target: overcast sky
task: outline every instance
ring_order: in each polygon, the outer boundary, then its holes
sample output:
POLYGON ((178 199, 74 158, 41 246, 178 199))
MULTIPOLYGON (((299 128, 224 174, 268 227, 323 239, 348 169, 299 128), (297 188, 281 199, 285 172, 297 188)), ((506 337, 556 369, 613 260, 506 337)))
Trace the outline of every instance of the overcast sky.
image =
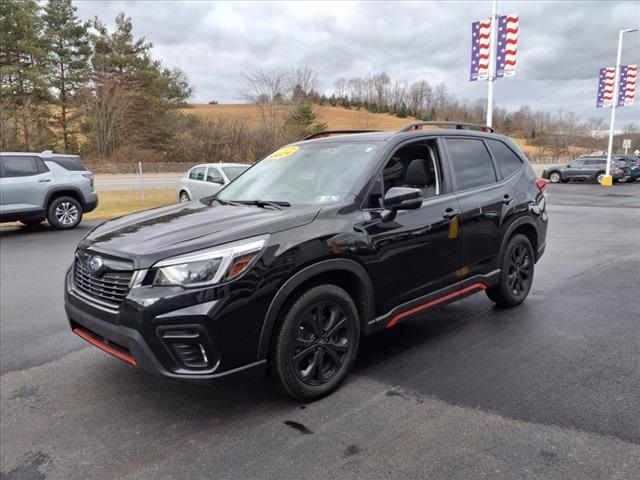
MULTIPOLYGON (((338 77, 366 76, 384 70, 393 79, 412 81, 425 79, 434 85, 443 81, 458 98, 474 99, 486 97, 487 82, 469 82, 471 22, 491 16, 491 1, 457 2, 295 2, 116 1, 77 0, 78 14, 83 19, 98 17, 110 26, 119 11, 132 17, 136 36, 143 36, 154 44, 154 53, 166 66, 182 68, 194 87, 193 102, 203 103, 213 99, 223 103, 241 103, 241 78, 243 73, 260 68, 267 71, 307 65, 317 72, 324 91, 330 92, 338 77)), ((495 86, 496 105, 514 109, 522 104, 554 112, 561 108, 575 112, 582 118, 599 116, 608 121, 609 110, 594 108, 599 67, 614 66, 619 29, 640 27, 640 3, 611 1, 519 2, 498 2, 499 14, 520 14, 520 31, 516 77, 497 80, 495 86)), ((622 64, 640 63, 640 33, 625 34, 622 64)), ((640 99, 636 97, 636 106, 618 109, 619 126, 629 122, 640 123, 640 99)))

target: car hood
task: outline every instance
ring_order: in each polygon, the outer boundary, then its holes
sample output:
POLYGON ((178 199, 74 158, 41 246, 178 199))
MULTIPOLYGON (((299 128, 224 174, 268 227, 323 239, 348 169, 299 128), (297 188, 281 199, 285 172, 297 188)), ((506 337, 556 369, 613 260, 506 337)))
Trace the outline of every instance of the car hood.
POLYGON ((196 201, 149 210, 129 215, 105 222, 94 229, 81 241, 79 248, 133 260, 134 268, 148 268, 160 259, 258 235, 278 232, 310 223, 318 215, 319 207, 291 207, 278 210, 253 206, 237 206, 216 204, 209 206, 196 201))

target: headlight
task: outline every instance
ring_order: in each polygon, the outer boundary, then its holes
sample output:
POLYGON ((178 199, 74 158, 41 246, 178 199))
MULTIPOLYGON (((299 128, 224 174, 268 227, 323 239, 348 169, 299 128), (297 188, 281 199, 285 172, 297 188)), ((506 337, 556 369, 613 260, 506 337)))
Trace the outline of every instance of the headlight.
POLYGON ((190 253, 163 260, 154 265, 156 272, 153 283, 154 286, 172 286, 197 287, 216 284, 234 279, 250 268, 258 257, 267 242, 268 236, 255 237, 232 243, 190 253))

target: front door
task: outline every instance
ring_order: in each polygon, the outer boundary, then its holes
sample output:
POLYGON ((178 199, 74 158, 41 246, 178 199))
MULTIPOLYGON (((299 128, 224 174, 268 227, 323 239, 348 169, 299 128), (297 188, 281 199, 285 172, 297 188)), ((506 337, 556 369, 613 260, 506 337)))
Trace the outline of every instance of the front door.
POLYGON ((356 227, 366 234, 369 253, 364 257, 376 294, 376 316, 384 315, 397 306, 440 289, 457 283, 456 273, 461 248, 457 214, 461 210, 455 195, 448 191, 435 142, 411 143, 399 149, 391 156, 382 173, 383 181, 378 181, 369 201, 369 208, 363 212, 364 223, 356 227), (421 209, 399 211, 393 220, 384 222, 380 219, 380 212, 374 208, 381 195, 380 191, 398 186, 421 188, 425 197, 421 209))

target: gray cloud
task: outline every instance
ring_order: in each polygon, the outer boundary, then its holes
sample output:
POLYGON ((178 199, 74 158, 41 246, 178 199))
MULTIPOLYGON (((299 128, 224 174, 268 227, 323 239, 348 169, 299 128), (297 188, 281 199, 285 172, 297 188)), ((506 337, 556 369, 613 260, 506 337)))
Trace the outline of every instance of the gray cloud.
MULTIPOLYGON (((96 15, 110 26, 119 11, 133 18, 136 35, 144 36, 154 44, 154 52, 166 65, 183 69, 195 88, 194 101, 241 102, 241 78, 243 73, 259 68, 267 70, 286 69, 292 66, 308 65, 318 73, 324 90, 329 91, 337 78, 367 75, 384 70, 394 79, 410 81, 425 79, 434 84, 442 82, 461 99, 475 100, 486 96, 486 82, 468 82, 470 22, 490 16, 491 2, 282 2, 128 1, 76 1, 79 15, 86 20, 96 15)), ((640 5, 636 2, 596 2, 567 1, 563 2, 499 2, 499 13, 518 13, 520 17, 520 38, 517 76, 496 81, 496 103, 513 109, 523 104, 550 111, 571 110, 583 117, 595 116, 608 118, 608 111, 594 108, 598 68, 615 64, 618 30, 640 25, 640 5)), ((640 63, 640 33, 625 35, 623 63, 640 63)), ((619 124, 640 120, 640 107, 619 109, 619 124)))

